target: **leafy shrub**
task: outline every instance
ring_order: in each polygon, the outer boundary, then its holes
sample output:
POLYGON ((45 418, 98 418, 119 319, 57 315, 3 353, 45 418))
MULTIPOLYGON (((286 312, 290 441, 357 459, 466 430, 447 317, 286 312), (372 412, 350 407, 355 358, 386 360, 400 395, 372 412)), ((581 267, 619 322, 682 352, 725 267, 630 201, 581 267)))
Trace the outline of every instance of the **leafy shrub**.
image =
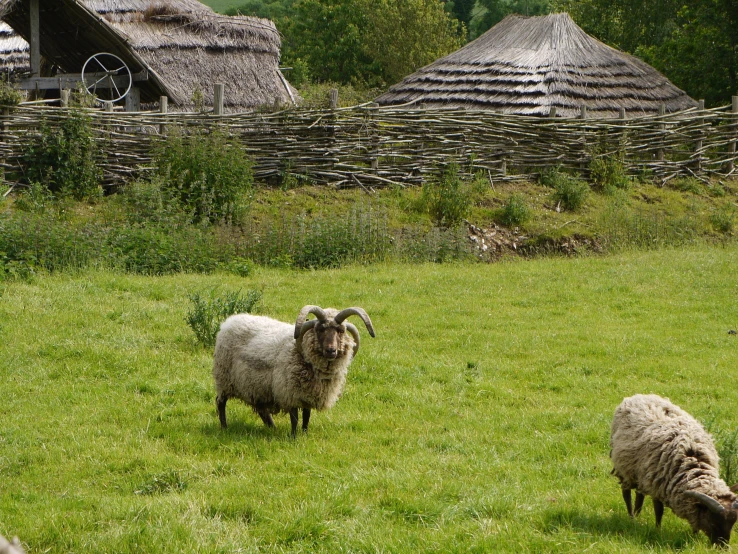
POLYGON ((37 182, 32 182, 29 187, 17 196, 14 204, 16 208, 23 211, 35 213, 44 213, 49 205, 54 199, 53 194, 44 186, 37 182))
POLYGON ((0 106, 5 107, 10 107, 18 105, 23 99, 22 93, 12 85, 3 79, 0 79, 0 106))
POLYGON ((562 205, 565 210, 571 211, 575 211, 582 207, 589 193, 589 187, 587 183, 578 178, 574 177, 563 172, 557 168, 551 168, 541 173, 540 183, 555 190, 551 199, 556 203, 562 205))
POLYGON ((30 183, 39 182, 53 192, 63 196, 68 195, 77 200, 91 199, 100 196, 102 172, 99 162, 103 154, 93 134, 90 116, 79 110, 71 110, 57 123, 52 123, 48 118, 42 121, 39 134, 33 137, 30 143, 25 149, 22 159, 24 170, 24 178, 30 183))
POLYGON ((253 183, 252 163, 238 143, 219 130, 208 131, 197 130, 190 132, 173 132, 155 147, 154 155, 162 185, 167 190, 176 198, 184 210, 191 213, 193 222, 213 222, 237 218, 245 205, 253 183))
POLYGON ((443 170, 439 176, 429 179, 423 184, 421 201, 437 225, 444 228, 456 227, 469 213, 472 205, 471 195, 468 185, 460 178, 458 165, 449 163, 443 170))
POLYGON ((347 263, 360 261, 364 262, 384 260, 391 247, 391 237, 387 229, 386 214, 372 210, 370 206, 359 205, 345 214, 335 214, 310 218, 304 215, 296 219, 262 223, 245 233, 242 253, 258 263, 274 266, 306 268, 338 267, 347 263))
POLYGON ((611 194, 619 189, 624 190, 630 188, 631 182, 626 173, 625 167, 622 159, 616 156, 594 157, 589 166, 591 179, 595 186, 599 187, 605 194, 611 194))
POLYGON ((240 291, 228 292, 217 296, 214 289, 207 294, 201 293, 194 293, 189 297, 193 305, 186 317, 186 321, 201 344, 207 347, 214 346, 217 334, 222 322, 231 315, 239 313, 250 313, 260 300, 262 295, 260 291, 251 289, 243 296, 240 291))
POLYGON ((170 189, 163 187, 160 178, 155 178, 151 181, 136 181, 126 185, 119 196, 120 202, 122 203, 127 221, 138 223, 144 221, 159 224, 167 222, 176 225, 186 225, 193 217, 181 208, 178 201, 170 189))
POLYGON ((710 215, 710 221, 713 227, 716 231, 727 235, 733 231, 736 210, 732 205, 727 204, 717 209, 710 215))
POLYGON ((159 275, 183 272, 210 273, 219 266, 218 254, 219 250, 212 235, 197 227, 192 226, 173 228, 167 225, 140 225, 138 226, 119 226, 110 231, 108 245, 112 253, 110 264, 129 272, 150 275, 159 275))
POLYGON ((531 218, 531 211, 526 202, 524 195, 515 193, 511 195, 506 201, 502 208, 498 211, 496 219, 502 224, 509 227, 523 225, 531 218))

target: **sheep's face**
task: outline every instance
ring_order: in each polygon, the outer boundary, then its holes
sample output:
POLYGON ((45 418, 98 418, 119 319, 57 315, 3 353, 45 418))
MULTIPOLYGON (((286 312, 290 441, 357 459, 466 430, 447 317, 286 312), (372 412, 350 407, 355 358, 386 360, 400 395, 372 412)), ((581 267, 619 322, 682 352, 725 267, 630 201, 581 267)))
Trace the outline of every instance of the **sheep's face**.
POLYGON ((333 360, 344 353, 346 348, 345 345, 346 327, 342 324, 338 324, 331 320, 323 322, 319 322, 315 325, 314 329, 318 343, 320 347, 322 355, 325 359, 333 360))
POLYGON ((698 519, 698 526, 709 538, 713 545, 723 547, 727 547, 729 542, 732 529, 738 516, 734 508, 728 504, 728 506, 722 513, 716 513, 711 511, 705 507, 700 507, 698 519))

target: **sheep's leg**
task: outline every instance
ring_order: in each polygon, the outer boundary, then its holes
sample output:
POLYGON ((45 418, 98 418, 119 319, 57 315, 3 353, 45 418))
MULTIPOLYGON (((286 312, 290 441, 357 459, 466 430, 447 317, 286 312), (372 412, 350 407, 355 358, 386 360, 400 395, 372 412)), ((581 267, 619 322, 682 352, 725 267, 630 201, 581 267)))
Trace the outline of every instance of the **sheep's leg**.
POLYGON ((303 411, 302 428, 303 432, 307 432, 308 428, 308 424, 310 419, 311 413, 311 409, 307 408, 304 408, 303 411))
POLYGON ((217 409, 220 421, 221 426, 222 430, 227 428, 226 413, 225 409, 226 407, 226 403, 228 399, 226 396, 217 396, 216 399, 217 409))
POLYGON ((275 424, 271 415, 268 410, 257 410, 258 414, 264 423, 267 427, 274 428, 275 424))
POLYGON ((631 489, 622 489, 622 495, 625 502, 628 514, 632 519, 634 517, 632 508, 631 497, 631 489))
POLYGON ((634 511, 634 516, 638 516, 640 513, 643 505, 644 499, 645 498, 643 494, 637 491, 636 492, 634 511))
POLYGON ((289 413, 291 422, 291 434, 294 439, 296 436, 298 421, 298 408, 289 409, 289 413))
POLYGON ((653 501, 655 516, 656 522, 656 526, 659 527, 661 526, 661 522, 664 510, 664 504, 660 501, 654 498, 653 501))

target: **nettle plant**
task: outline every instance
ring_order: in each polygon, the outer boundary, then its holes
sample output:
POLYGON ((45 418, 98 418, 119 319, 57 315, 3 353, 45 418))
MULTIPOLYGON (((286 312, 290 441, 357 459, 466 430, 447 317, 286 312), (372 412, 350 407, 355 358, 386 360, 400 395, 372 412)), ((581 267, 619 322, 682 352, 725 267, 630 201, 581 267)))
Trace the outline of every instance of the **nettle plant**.
POLYGON ((52 122, 48 119, 43 120, 38 134, 34 136, 26 147, 22 158, 25 180, 30 183, 39 183, 56 195, 69 196, 77 200, 87 200, 101 195, 102 170, 100 162, 103 155, 93 131, 90 116, 80 110, 71 110, 58 122, 52 122))
POLYGON ((179 202, 183 209, 191 213, 193 222, 215 222, 237 218, 247 203, 253 184, 252 162, 236 140, 219 130, 198 129, 193 131, 180 130, 173 132, 155 147, 154 155, 162 185, 179 202))

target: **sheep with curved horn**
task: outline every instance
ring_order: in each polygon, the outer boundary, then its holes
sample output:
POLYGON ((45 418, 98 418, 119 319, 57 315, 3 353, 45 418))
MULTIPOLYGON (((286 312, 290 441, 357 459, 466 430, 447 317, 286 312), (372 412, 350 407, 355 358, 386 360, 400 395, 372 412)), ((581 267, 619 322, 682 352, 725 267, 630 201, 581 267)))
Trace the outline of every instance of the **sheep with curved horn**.
POLYGON ((665 506, 671 508, 676 515, 687 520, 694 532, 703 531, 715 546, 728 546, 732 528, 738 517, 738 498, 719 476, 719 458, 711 437, 692 416, 666 399, 656 395, 634 395, 623 400, 616 410, 611 429, 611 457, 614 468, 612 472, 620 480, 622 492, 628 513, 632 517, 639 514, 646 494, 652 497, 657 527, 660 526, 665 506), (631 504, 631 489, 636 489, 635 508, 631 504))
POLYGON ((302 430, 307 431, 312 409, 323 410, 331 408, 337 401, 344 388, 348 367, 359 349, 360 341, 358 328, 344 320, 353 315, 359 316, 364 322, 370 335, 375 336, 373 325, 366 311, 358 306, 340 310, 307 304, 300 312, 294 326, 268 317, 245 314, 232 315, 222 324, 216 340, 213 371, 217 393, 216 400, 221 426, 227 428, 225 408, 228 398, 239 398, 252 407, 268 427, 274 427, 272 415, 284 411, 290 414, 293 438, 297 432, 298 412, 302 408, 302 430), (311 313, 316 319, 306 320, 311 313))

